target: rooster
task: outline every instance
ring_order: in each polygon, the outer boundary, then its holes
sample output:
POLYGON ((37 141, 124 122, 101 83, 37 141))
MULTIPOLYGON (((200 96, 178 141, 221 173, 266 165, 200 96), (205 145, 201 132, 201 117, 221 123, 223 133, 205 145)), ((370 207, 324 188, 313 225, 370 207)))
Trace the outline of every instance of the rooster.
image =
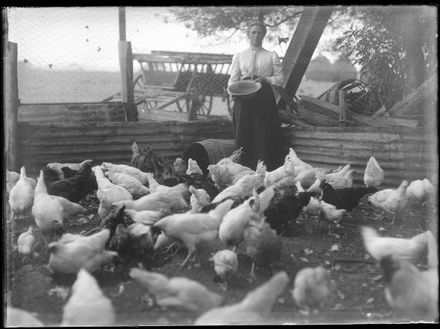
POLYGON ((195 320, 195 325, 224 325, 261 324, 269 320, 271 311, 279 296, 284 292, 289 280, 286 272, 280 272, 272 276, 272 278, 257 288, 249 292, 241 302, 234 304, 212 309, 195 320))
POLYGON ((105 296, 94 277, 85 270, 82 269, 78 272, 76 280, 72 287, 72 293, 63 310, 62 326, 110 326, 115 324, 116 315, 111 300, 105 296))

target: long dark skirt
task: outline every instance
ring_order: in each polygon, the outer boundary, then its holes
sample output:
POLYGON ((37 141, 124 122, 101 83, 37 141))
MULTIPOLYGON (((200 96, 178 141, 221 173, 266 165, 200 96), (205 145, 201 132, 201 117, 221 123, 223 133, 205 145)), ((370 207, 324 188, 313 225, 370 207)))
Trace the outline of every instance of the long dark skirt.
POLYGON ((269 171, 273 170, 280 166, 283 162, 282 149, 282 137, 280 128, 281 124, 278 116, 278 112, 275 98, 272 89, 269 84, 263 84, 262 88, 253 98, 245 99, 236 98, 233 107, 233 116, 234 136, 237 149, 243 147, 244 154, 241 157, 241 164, 249 167, 255 171, 257 163, 260 159, 264 161, 269 171))

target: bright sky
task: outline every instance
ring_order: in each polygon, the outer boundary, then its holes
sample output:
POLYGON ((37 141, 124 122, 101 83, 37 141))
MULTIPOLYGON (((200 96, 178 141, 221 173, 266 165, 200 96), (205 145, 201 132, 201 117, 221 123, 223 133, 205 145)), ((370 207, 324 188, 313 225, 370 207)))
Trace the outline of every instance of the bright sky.
MULTIPOLYGON (((8 12, 9 30, 9 41, 17 43, 19 61, 27 60, 31 65, 48 68, 51 64, 56 69, 108 70, 115 71, 119 70, 118 55, 119 24, 118 19, 118 7, 35 7, 33 8, 9 8, 8 12)), ((226 43, 211 37, 202 39, 197 36, 195 32, 185 28, 182 23, 171 22, 166 25, 161 18, 157 16, 168 12, 168 7, 126 7, 127 40, 131 41, 133 52, 149 52, 153 50, 167 50, 197 52, 224 53, 231 54, 248 46, 243 33, 238 33, 226 43)), ((286 45, 276 45, 262 44, 267 48, 275 51, 282 56, 286 49, 286 45)))

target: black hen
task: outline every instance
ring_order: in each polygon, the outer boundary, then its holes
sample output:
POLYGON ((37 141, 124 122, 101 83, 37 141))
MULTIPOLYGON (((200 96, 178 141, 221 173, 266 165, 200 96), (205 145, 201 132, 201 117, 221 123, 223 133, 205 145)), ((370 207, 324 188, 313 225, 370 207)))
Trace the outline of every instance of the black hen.
POLYGON ((46 186, 48 186, 54 182, 59 181, 60 179, 58 171, 55 170, 46 166, 42 169, 44 176, 44 182, 46 186))
POLYGON ((187 174, 179 175, 178 177, 180 181, 180 182, 184 183, 188 186, 193 186, 197 189, 203 189, 207 192, 211 199, 211 200, 215 198, 219 193, 220 191, 215 185, 213 181, 208 177, 201 174, 195 173, 190 173, 192 174, 187 174))
POLYGON ((91 169, 91 162, 85 162, 80 169, 74 176, 56 181, 49 184, 47 188, 49 194, 63 197, 73 202, 79 202, 90 190, 89 179, 92 172, 91 169))
POLYGON ((335 189, 329 184, 322 180, 320 187, 322 190, 322 200, 330 204, 334 205, 338 209, 344 209, 350 211, 354 209, 358 204, 360 200, 364 195, 376 192, 378 190, 373 187, 368 188, 366 187, 335 189))
POLYGON ((309 202, 311 197, 318 195, 313 192, 301 192, 297 193, 296 187, 289 187, 281 197, 274 197, 264 213, 266 217, 266 222, 279 234, 288 228, 288 222, 297 218, 302 210, 309 202))
POLYGON ((114 234, 115 234, 116 228, 119 224, 124 224, 124 226, 127 226, 133 223, 134 223, 131 219, 125 216, 124 215, 125 205, 122 205, 118 206, 112 205, 110 209, 110 213, 104 218, 102 220, 100 226, 102 228, 106 228, 110 230, 110 233, 109 242, 114 234))

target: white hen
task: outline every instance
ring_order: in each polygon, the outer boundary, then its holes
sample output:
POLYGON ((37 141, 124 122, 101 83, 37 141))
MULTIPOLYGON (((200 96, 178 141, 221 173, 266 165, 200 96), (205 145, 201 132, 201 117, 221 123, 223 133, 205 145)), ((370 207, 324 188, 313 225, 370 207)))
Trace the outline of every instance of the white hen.
POLYGON ((112 172, 120 173, 124 173, 129 175, 139 180, 144 185, 148 183, 148 178, 145 172, 144 172, 137 168, 131 166, 120 164, 119 165, 110 163, 108 162, 103 162, 101 166, 104 170, 112 172))
POLYGON ((387 189, 381 190, 373 194, 368 197, 368 201, 377 207, 393 215, 392 224, 397 216, 407 207, 408 197, 406 191, 408 185, 408 181, 404 180, 397 189, 387 189))
POLYGON ((43 234, 50 233, 62 229, 63 225, 64 214, 64 210, 60 202, 55 198, 47 193, 47 189, 44 182, 44 176, 43 171, 40 170, 40 175, 37 181, 32 209, 32 214, 38 227, 43 234))
POLYGON ((155 192, 144 196, 136 200, 131 201, 131 200, 120 201, 113 203, 118 206, 124 204, 126 207, 126 209, 133 209, 139 211, 147 210, 158 211, 174 212, 179 211, 188 207, 188 205, 182 195, 188 190, 185 186, 185 184, 179 184, 173 187, 172 187, 167 190, 155 192))
POLYGON ((6 327, 46 327, 43 323, 33 315, 27 311, 9 306, 6 306, 6 317, 5 321, 6 327))
POLYGON ((397 259, 407 261, 416 265, 422 254, 428 248, 428 239, 429 231, 418 234, 409 239, 390 237, 381 237, 373 228, 365 226, 361 228, 361 232, 365 249, 372 257, 378 261, 386 255, 391 255, 397 259))
POLYGON ((127 191, 124 187, 111 183, 109 179, 105 177, 101 167, 95 165, 92 169, 95 174, 98 187, 96 195, 100 202, 98 209, 98 213, 101 218, 105 218, 109 214, 112 204, 119 201, 132 200, 133 198, 129 191, 127 191))
POLYGON ((163 218, 154 224, 153 223, 153 228, 161 230, 168 238, 179 240, 183 242, 188 250, 188 254, 181 266, 182 269, 189 260, 196 252, 197 245, 201 242, 208 242, 212 241, 216 238, 220 224, 223 218, 232 206, 233 200, 228 199, 220 204, 208 213, 183 213, 170 215, 163 218))
POLYGON ((248 293, 242 301, 236 304, 229 305, 213 309, 203 314, 195 320, 195 325, 227 325, 260 324, 267 323, 269 319, 271 311, 279 296, 284 292, 289 280, 286 272, 280 272, 272 276, 272 278, 260 286, 248 293))
POLYGON ((276 169, 272 171, 267 171, 266 174, 264 181, 264 185, 267 187, 277 183, 278 182, 282 179, 289 177, 294 177, 295 175, 295 167, 294 163, 290 161, 286 161, 283 165, 276 169))
POLYGON ((377 161, 372 155, 367 163, 366 168, 364 174, 364 183, 366 187, 376 187, 376 188, 380 186, 384 179, 384 172, 377 161))
POLYGON ((214 262, 214 269, 216 273, 215 281, 219 280, 225 282, 223 287, 226 291, 228 280, 238 271, 238 258, 235 252, 228 249, 224 249, 217 252, 209 259, 214 262))
POLYGON ((196 189, 195 187, 191 186, 188 188, 192 195, 191 194, 190 200, 191 210, 187 211, 190 212, 195 213, 199 213, 202 208, 210 203, 210 197, 208 193, 203 189, 196 189))
POLYGON ((228 198, 244 197, 248 197, 252 195, 252 191, 254 188, 258 190, 260 187, 264 186, 264 180, 266 173, 266 167, 263 161, 258 161, 256 172, 253 174, 248 174, 239 179, 237 182, 223 190, 212 200, 212 203, 220 202, 228 198))
POLYGON ((269 187, 258 195, 254 188, 253 192, 253 196, 249 198, 244 202, 238 206, 230 210, 224 217, 219 228, 219 239, 228 246, 238 246, 243 240, 243 232, 251 220, 259 221, 263 215, 264 211, 268 206, 275 193, 273 188, 269 187))
POLYGON ((72 294, 68 301, 64 307, 62 325, 65 326, 105 326, 114 325, 116 317, 111 300, 105 296, 94 277, 82 268, 77 274, 77 278, 72 287, 72 294))
POLYGON ((406 191, 409 201, 414 204, 421 204, 425 201, 431 199, 429 198, 433 197, 434 192, 434 188, 431 183, 428 179, 424 178, 423 180, 415 180, 410 183, 406 191))
POLYGON ((107 228, 90 236, 85 236, 74 234, 65 234, 57 241, 49 244, 50 257, 48 266, 53 271, 67 274, 70 273, 76 273, 82 268, 83 268, 92 273, 102 265, 110 261, 117 256, 116 252, 104 250, 107 242, 110 236, 110 232, 107 228))
POLYGON ((150 192, 153 193, 160 191, 166 191, 170 189, 171 187, 164 185, 159 184, 155 178, 154 177, 153 173, 148 172, 146 175, 150 192))
POLYGON ((134 197, 141 197, 150 193, 150 190, 145 186, 137 179, 127 174, 123 173, 118 173, 110 171, 106 173, 108 177, 112 183, 121 186, 127 190, 134 197))
POLYGON ((198 313, 206 311, 221 304, 223 297, 210 291, 204 286, 198 282, 184 277, 175 277, 168 279, 165 275, 136 268, 132 268, 129 273, 130 276, 150 293, 154 296, 155 302, 159 305, 165 307, 172 307, 198 313))
POLYGON ((188 160, 188 167, 186 173, 188 175, 195 173, 202 175, 203 175, 203 172, 196 161, 190 158, 188 160))
POLYGON ((335 287, 335 282, 331 279, 330 272, 324 269, 321 265, 315 268, 305 268, 301 270, 295 275, 294 288, 292 292, 292 297, 297 305, 303 312, 307 313, 310 311, 318 311, 323 309, 329 297, 331 292, 335 287))
POLYGON ((34 191, 31 185, 27 179, 26 171, 24 166, 22 166, 20 172, 20 176, 18 180, 15 184, 10 191, 9 196, 9 204, 11 211, 11 215, 10 220, 12 220, 16 214, 22 214, 27 212, 32 207, 34 199, 34 191))

